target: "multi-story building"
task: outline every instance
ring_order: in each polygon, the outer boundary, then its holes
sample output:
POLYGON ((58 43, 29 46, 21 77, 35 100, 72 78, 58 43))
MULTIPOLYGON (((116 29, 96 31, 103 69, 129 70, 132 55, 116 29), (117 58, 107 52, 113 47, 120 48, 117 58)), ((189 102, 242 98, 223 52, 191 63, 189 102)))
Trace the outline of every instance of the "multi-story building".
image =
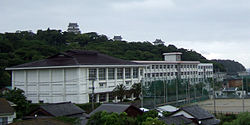
POLYGON ((80 34, 81 32, 77 23, 69 23, 67 31, 70 32, 77 34, 80 34))
POLYGON ((97 102, 102 101, 107 101, 116 99, 111 92, 118 84, 124 84, 128 89, 135 83, 139 83, 143 77, 143 73, 144 65, 133 62, 123 60, 112 57, 92 51, 83 51, 71 50, 64 53, 60 53, 56 55, 43 60, 27 63, 12 67, 6 69, 12 71, 12 87, 15 87, 24 90, 26 98, 34 103, 38 103, 39 101, 43 101, 45 103, 54 103, 61 102, 70 101, 74 103, 87 103, 91 99, 92 87, 92 82, 94 82, 94 87, 95 99, 97 102))
POLYGON ((140 64, 142 64, 147 65, 144 76, 146 80, 172 80, 174 79, 187 80, 191 81, 191 83, 205 82, 207 78, 212 78, 213 76, 213 64, 207 63, 201 63, 198 61, 181 61, 181 54, 183 54, 179 52, 176 52, 172 53, 164 53, 164 61, 133 61, 140 64))
MULTIPOLYGON (((60 53, 43 60, 23 64, 11 67, 6 69, 12 71, 12 87, 15 87, 24 90, 26 98, 34 103, 38 103, 40 101, 47 103, 53 103, 69 101, 76 103, 88 103, 92 98, 92 89, 94 86, 95 99, 97 102, 102 101, 106 101, 117 100, 112 94, 113 89, 118 85, 121 84, 125 85, 128 89, 135 83, 139 83, 145 80, 168 80, 170 81, 175 79, 188 80, 191 84, 206 81, 205 79, 213 77, 213 65, 201 63, 198 61, 181 61, 181 53, 177 52, 173 53, 163 53, 165 61, 128 61, 115 58, 93 51, 89 51, 69 50, 64 53, 60 53)), ((134 98, 130 96, 129 98, 134 98)))

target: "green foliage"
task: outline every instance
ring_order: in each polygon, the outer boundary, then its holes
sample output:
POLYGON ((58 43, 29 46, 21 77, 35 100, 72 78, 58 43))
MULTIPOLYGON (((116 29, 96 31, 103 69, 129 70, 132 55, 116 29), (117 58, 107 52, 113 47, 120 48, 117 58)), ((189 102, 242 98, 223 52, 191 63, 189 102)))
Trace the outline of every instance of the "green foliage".
MULTIPOLYGON (((83 104, 76 104, 76 105, 85 111, 87 112, 85 113, 89 114, 91 111, 92 113, 92 103, 87 103, 83 104)), ((100 103, 94 103, 94 109, 100 106, 102 104, 100 103)))
POLYGON ((222 124, 225 125, 250 125, 250 121, 249 123, 250 119, 250 113, 249 112, 246 112, 242 113, 236 116, 238 117, 234 120, 229 122, 230 121, 228 121, 222 124))
POLYGON ((102 112, 98 112, 92 115, 88 121, 87 125, 137 125, 137 123, 136 119, 131 117, 127 116, 128 115, 124 112, 120 114, 114 113, 108 113, 104 111, 102 112))
POLYGON ((147 121, 142 122, 142 125, 164 125, 166 124, 162 121, 158 120, 158 118, 153 118, 149 117, 145 120, 147 121))
POLYGON ((132 85, 131 89, 131 93, 134 93, 134 97, 136 97, 136 99, 139 99, 139 97, 141 93, 141 83, 136 83, 132 85))
POLYGON ((60 121, 61 121, 65 123, 68 123, 74 125, 79 125, 80 123, 80 119, 78 118, 68 117, 64 116, 60 116, 58 117, 53 118, 60 121))
POLYGON ((162 113, 164 117, 168 117, 171 113, 172 112, 167 112, 165 111, 162 113))
POLYGON ((124 95, 126 95, 127 91, 126 85, 125 87, 123 84, 120 84, 118 85, 114 88, 112 92, 113 92, 113 95, 118 97, 118 100, 119 98, 121 103, 123 100, 124 95))
POLYGON ((236 119, 236 115, 234 114, 220 114, 216 115, 216 118, 221 120, 220 123, 220 125, 222 125, 226 122, 231 122, 236 119))
POLYGON ((20 89, 16 89, 16 88, 12 90, 11 90, 3 95, 1 96, 3 97, 7 99, 7 100, 12 102, 17 105, 15 108, 17 114, 17 118, 21 118, 24 115, 29 111, 29 107, 30 105, 26 99, 26 97, 24 95, 24 91, 20 89))
MULTIPOLYGON (((61 32, 61 30, 54 30, 49 29, 45 30, 38 30, 36 34, 31 32, 25 31, 18 33, 8 33, 0 34, 0 87, 10 85, 10 72, 4 71, 5 68, 8 67, 33 61, 44 59, 57 53, 71 49, 91 50, 95 50, 108 55, 123 59, 130 60, 163 60, 162 53, 171 52, 176 52, 178 51, 183 53, 182 60, 187 61, 193 61, 195 60, 203 62, 210 62, 204 57, 200 54, 194 51, 181 48, 179 49, 173 45, 166 46, 162 45, 155 46, 148 42, 135 42, 117 41, 109 40, 107 36, 98 34, 94 32, 87 33, 83 34, 77 34, 65 32, 61 32)), ((219 68, 221 72, 223 70, 223 66, 216 62, 212 62, 215 64, 215 68, 219 68)))

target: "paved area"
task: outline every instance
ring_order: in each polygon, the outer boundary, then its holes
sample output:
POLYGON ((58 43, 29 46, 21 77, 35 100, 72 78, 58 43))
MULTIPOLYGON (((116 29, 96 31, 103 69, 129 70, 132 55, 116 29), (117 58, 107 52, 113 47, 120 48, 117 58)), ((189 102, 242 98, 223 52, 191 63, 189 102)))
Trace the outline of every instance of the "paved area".
MULTIPOLYGON (((216 112, 219 113, 236 114, 237 114, 243 111, 243 100, 241 99, 217 99, 215 100, 216 108, 216 112)), ((208 100, 204 101, 196 103, 197 104, 201 107, 208 111, 212 113, 214 112, 214 101, 212 100, 208 100)), ((244 110, 250 112, 250 99, 244 99, 244 110)))

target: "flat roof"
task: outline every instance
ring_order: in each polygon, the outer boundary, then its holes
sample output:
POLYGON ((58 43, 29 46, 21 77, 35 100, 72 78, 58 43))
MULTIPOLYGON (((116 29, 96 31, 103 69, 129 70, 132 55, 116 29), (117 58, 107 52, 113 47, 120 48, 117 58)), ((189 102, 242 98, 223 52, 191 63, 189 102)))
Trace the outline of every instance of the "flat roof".
POLYGON ((200 64, 200 61, 131 61, 133 62, 141 64, 200 64))
POLYGON ((163 55, 181 55, 183 53, 179 52, 173 52, 169 53, 163 53, 163 55))

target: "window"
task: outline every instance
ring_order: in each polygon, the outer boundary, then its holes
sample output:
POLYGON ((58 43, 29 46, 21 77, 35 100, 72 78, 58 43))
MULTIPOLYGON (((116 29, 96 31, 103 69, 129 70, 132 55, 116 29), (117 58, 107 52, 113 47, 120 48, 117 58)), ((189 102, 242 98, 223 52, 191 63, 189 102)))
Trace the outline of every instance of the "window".
POLYGON ((175 65, 176 70, 177 69, 177 65, 175 65))
POLYGON ((96 78, 97 73, 96 72, 96 68, 90 68, 89 71, 89 80, 95 80, 96 78))
POLYGON ((170 65, 167 65, 168 70, 170 67, 170 65))
POLYGON ((164 65, 163 68, 166 69, 166 65, 164 65))
POLYGON ((131 69, 129 68, 125 68, 125 78, 127 79, 131 78, 131 69))
POLYGON ((144 75, 143 74, 143 69, 140 69, 140 76, 144 75))
POLYGON ((162 65, 160 65, 159 68, 162 69, 162 65))
POLYGON ((156 68, 155 67, 155 65, 152 65, 152 69, 156 68))
POLYGON ((173 65, 171 65, 171 68, 173 68, 173 65))
POLYGON ((104 68, 99 68, 99 72, 98 70, 99 74, 99 80, 106 80, 106 69, 104 68))
POLYGON ((133 68, 133 78, 138 78, 138 68, 133 68))
POLYGON ((147 73, 147 77, 150 77, 150 73, 147 73))
POLYGON ((105 82, 100 82, 99 84, 100 88, 106 88, 107 87, 107 83, 105 82))
POLYGON ((7 125, 8 123, 8 117, 0 117, 0 125, 7 125))
POLYGON ((123 68, 117 68, 117 79, 123 79, 123 68))
POLYGON ((158 65, 154 66, 157 68, 155 69, 158 69, 158 65))
POLYGON ((110 80, 114 79, 115 75, 115 69, 113 68, 109 68, 108 71, 108 79, 110 80))

